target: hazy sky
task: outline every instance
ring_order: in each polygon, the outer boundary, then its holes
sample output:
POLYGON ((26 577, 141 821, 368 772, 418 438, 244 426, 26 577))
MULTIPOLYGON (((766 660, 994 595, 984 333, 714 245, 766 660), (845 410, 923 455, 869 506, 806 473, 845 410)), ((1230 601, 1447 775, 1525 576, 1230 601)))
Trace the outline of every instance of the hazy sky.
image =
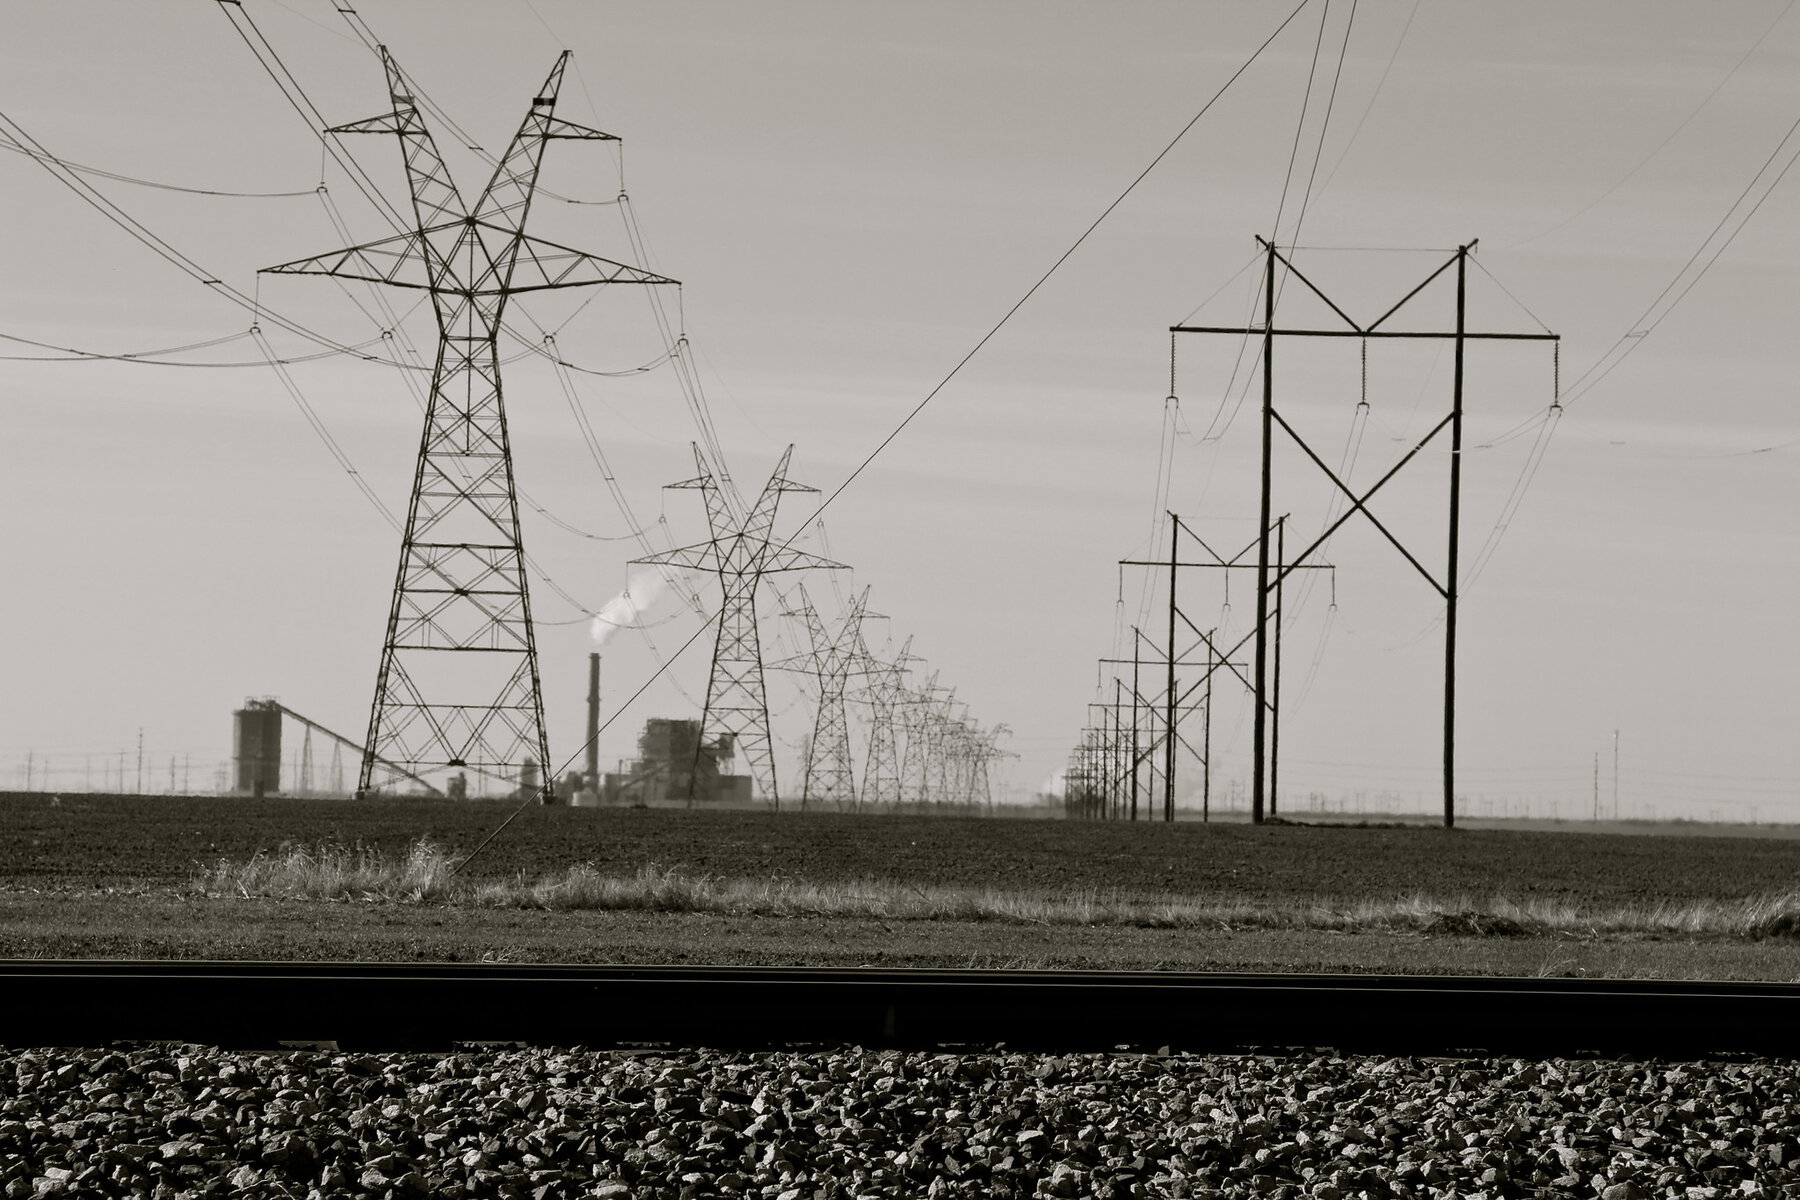
MULTIPOLYGON (((1596 751, 1608 803, 1615 728, 1626 812, 1796 813, 1796 461, 1794 338, 1800 180, 1766 186, 1800 148, 1800 21, 1782 4, 1312 2, 1149 176, 825 514, 828 548, 854 576, 807 583, 829 618, 852 588, 871 585, 872 641, 907 638, 979 721, 1011 725, 1009 788, 1033 791, 1062 764, 1134 623, 1160 624, 1164 580, 1113 565, 1162 550, 1158 461, 1168 452, 1167 504, 1213 545, 1241 546, 1254 534, 1257 376, 1234 338, 1182 338, 1168 440, 1171 323, 1243 323, 1256 299, 1255 235, 1301 243, 1295 262, 1357 317, 1382 312, 1461 243, 1478 238, 1469 319, 1483 329, 1559 331, 1566 411, 1542 444, 1554 370, 1547 346, 1509 342, 1469 352, 1465 562, 1459 747, 1467 793, 1588 803, 1596 751), (1649 330, 1592 389, 1571 387, 1624 336, 1649 330), (1765 190, 1768 197, 1690 291, 1689 256, 1705 263, 1765 190)), ((793 477, 831 491, 855 468, 1200 109, 1291 9, 1287 4, 368 3, 360 12, 429 96, 486 148, 502 146, 561 48, 575 53, 558 114, 623 136, 623 177, 655 270, 684 281, 679 309, 734 477, 750 492, 794 441, 793 477)), ((1 334, 111 355, 239 339, 160 358, 248 367, 27 361, 47 352, 14 340, 0 347, 8 574, 0 764, 14 782, 28 752, 71 787, 144 737, 157 787, 177 755, 209 786, 243 697, 266 694, 355 737, 365 726, 398 538, 337 464, 246 334, 252 316, 161 261, 22 155, 8 152, 1 334)), ((205 196, 90 176, 106 197, 218 278, 344 343, 381 338, 370 292, 254 270, 341 246, 320 183, 358 240, 387 232, 215 6, 15 0, 0 18, 0 110, 62 159, 140 180, 271 198, 205 196)), ((1283 789, 1435 801, 1442 604, 1364 522, 1330 545, 1336 580, 1290 601, 1283 789)), ((590 610, 620 591, 635 547, 581 440, 556 374, 528 355, 505 376, 531 555, 576 605, 534 580, 553 757, 578 754, 590 610)), ((1327 460, 1372 483, 1448 404, 1449 363, 1438 344, 1371 343, 1346 342, 1279 349, 1276 401, 1327 460)), ((660 486, 692 475, 690 409, 668 367, 628 375, 578 374, 576 393, 633 508, 681 544, 705 536, 698 497, 660 486)), ((302 396, 383 502, 403 509, 420 416, 395 368, 329 356, 290 368, 302 396)), ((244 0, 247 12, 328 122, 385 111, 380 65, 324 0, 244 0)), ((523 303, 571 361, 604 372, 656 361, 664 347, 639 288, 523 303)), ((1444 453, 1431 449, 1384 493, 1377 511, 1434 566, 1442 563, 1444 453)), ((711 643, 705 637, 603 737, 603 759, 626 755, 645 716, 697 715, 711 643)), ((540 236, 636 262, 617 206, 546 200, 532 216, 540 236)), ((541 182, 561 197, 604 202, 620 191, 620 154, 558 141, 541 182)), ((1330 496, 1324 479, 1287 448, 1278 455, 1276 511, 1316 532, 1330 496)), ((1252 610, 1247 580, 1182 584, 1195 622, 1240 635, 1252 610)), ((1247 779, 1248 705, 1221 685, 1214 734, 1218 788, 1247 779)), ((628 632, 606 652, 609 712, 655 669, 650 648, 628 632)), ((808 704, 785 677, 771 685, 788 791, 808 704)), ((344 140, 395 202, 405 197, 392 138, 344 140)), ((693 634, 699 619, 670 601, 648 634, 665 655, 693 634)), ((1444 328, 1452 296, 1440 284, 1406 308, 1410 328, 1444 328)), ((1318 314, 1293 282, 1280 293, 1284 324, 1318 314)), ((817 497, 790 496, 781 532, 810 520, 817 497)), ((486 173, 465 153, 451 161, 467 190, 486 173)), ((319 348, 270 328, 283 356, 319 348)), ((430 347, 425 313, 401 326, 430 347)))

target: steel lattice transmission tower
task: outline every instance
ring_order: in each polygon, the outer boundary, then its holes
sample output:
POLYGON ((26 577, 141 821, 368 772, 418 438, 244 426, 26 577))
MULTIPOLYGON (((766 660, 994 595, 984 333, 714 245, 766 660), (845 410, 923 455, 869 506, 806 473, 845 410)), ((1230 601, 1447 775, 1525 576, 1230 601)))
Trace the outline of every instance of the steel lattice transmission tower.
POLYGON ((969 792, 969 803, 985 806, 992 803, 990 765, 995 759, 1019 757, 1014 753, 1000 748, 998 742, 1011 734, 1008 724, 1002 723, 984 731, 973 729, 971 778, 969 792))
POLYGON ((528 759, 549 776, 540 681, 509 439, 502 399, 498 342, 508 297, 529 291, 613 283, 666 284, 673 280, 524 234, 543 154, 550 139, 617 140, 552 115, 569 52, 562 53, 475 204, 465 205, 394 59, 381 48, 393 111, 326 131, 333 134, 384 133, 399 136, 415 225, 397 236, 266 269, 277 274, 317 274, 423 290, 431 296, 439 341, 359 779, 359 795, 376 788, 375 769, 384 760, 417 775, 460 768, 529 785, 528 759))
POLYGON ((779 806, 755 601, 758 586, 764 574, 807 569, 843 569, 843 564, 770 540, 781 494, 818 490, 789 480, 786 474, 794 447, 790 443, 750 511, 740 520, 734 516, 718 481, 697 444, 692 447, 699 475, 668 487, 701 491, 711 532, 711 540, 636 559, 637 563, 710 571, 718 574, 723 594, 699 744, 742 753, 758 792, 779 806))
POLYGON ((879 615, 867 612, 868 587, 852 601, 833 637, 800 585, 801 608, 798 614, 806 625, 810 650, 773 665, 779 668, 804 671, 812 675, 820 692, 802 787, 802 806, 814 800, 841 806, 853 806, 857 801, 846 707, 846 694, 850 676, 865 671, 866 655, 862 640, 862 622, 866 617, 879 615))
POLYGON ((873 805, 898 805, 902 798, 900 759, 896 726, 907 695, 904 682, 908 663, 915 660, 911 652, 912 640, 909 636, 893 662, 877 661, 864 650, 865 660, 863 671, 870 677, 860 696, 871 708, 869 747, 864 778, 863 799, 873 805))
POLYGON ((952 689, 940 688, 935 670, 918 690, 905 689, 898 705, 906 737, 900 773, 900 792, 903 803, 918 804, 943 800, 946 783, 944 724, 954 703, 952 689))

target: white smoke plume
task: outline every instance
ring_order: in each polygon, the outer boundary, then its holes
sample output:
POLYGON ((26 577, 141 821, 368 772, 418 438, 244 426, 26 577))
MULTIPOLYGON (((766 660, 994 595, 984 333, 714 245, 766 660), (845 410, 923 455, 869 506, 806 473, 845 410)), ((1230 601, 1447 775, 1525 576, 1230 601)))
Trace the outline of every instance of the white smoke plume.
POLYGON ((595 616, 591 624, 591 636, 596 647, 602 647, 618 630, 638 625, 666 589, 666 583, 661 573, 653 569, 641 569, 632 573, 624 590, 605 605, 595 616))

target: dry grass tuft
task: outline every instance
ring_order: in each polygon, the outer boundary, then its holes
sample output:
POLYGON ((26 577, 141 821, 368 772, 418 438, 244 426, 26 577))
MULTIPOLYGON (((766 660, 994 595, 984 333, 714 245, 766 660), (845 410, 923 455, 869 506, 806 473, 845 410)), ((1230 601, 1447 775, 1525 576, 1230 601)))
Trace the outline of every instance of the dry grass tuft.
POLYGON ((206 894, 326 900, 377 900, 445 903, 457 901, 463 889, 453 875, 454 863, 436 846, 421 838, 397 861, 374 848, 355 846, 286 847, 275 853, 259 852, 241 863, 222 859, 197 882, 206 894))
POLYGON ((455 860, 439 846, 422 839, 397 859, 367 847, 320 846, 258 853, 244 862, 220 861, 196 882, 207 896, 447 904, 556 910, 626 910, 651 912, 1140 927, 1205 931, 1266 930, 1409 933, 1427 936, 1503 937, 1800 939, 1800 891, 1735 900, 1671 901, 1588 910, 1560 901, 1425 895, 1341 903, 1298 901, 1287 905, 1167 895, 1138 897, 1090 892, 1051 896, 868 880, 856 883, 818 883, 782 878, 721 878, 648 863, 629 876, 606 875, 585 864, 537 879, 477 880, 454 875, 455 860))

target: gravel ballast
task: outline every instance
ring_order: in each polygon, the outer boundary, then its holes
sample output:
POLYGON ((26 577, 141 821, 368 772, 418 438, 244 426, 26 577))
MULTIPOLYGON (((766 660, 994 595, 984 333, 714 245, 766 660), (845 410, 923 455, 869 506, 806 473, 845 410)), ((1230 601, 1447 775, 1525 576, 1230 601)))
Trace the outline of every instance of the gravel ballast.
POLYGON ((1392 1059, 1364 1056, 931 1053, 837 1049, 777 1052, 480 1050, 442 1056, 321 1052, 243 1053, 187 1045, 121 1050, 0 1050, 0 1194, 94 1196, 677 1198, 722 1196, 782 1200, 848 1197, 1459 1197, 1776 1197, 1800 1194, 1800 1066, 1763 1061, 1696 1064, 1588 1060, 1392 1059))

